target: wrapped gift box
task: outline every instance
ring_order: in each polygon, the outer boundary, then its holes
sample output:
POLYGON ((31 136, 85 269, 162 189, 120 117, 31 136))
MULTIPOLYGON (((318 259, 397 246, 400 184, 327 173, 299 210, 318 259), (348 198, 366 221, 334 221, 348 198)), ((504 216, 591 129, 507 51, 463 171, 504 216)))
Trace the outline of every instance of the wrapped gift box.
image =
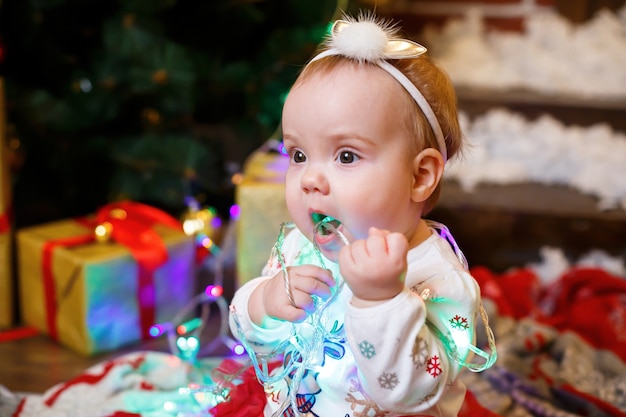
POLYGON ((14 323, 14 300, 13 279, 11 267, 11 236, 9 231, 0 232, 0 329, 10 328, 14 323))
POLYGON ((6 118, 4 102, 3 84, 3 80, 0 76, 0 329, 11 327, 14 323, 14 303, 13 276, 11 267, 12 241, 10 222, 11 190, 10 185, 5 132, 6 134, 6 118))
POLYGON ((259 276, 270 255, 279 233, 281 223, 291 221, 285 202, 285 174, 289 161, 288 156, 272 150, 259 150, 251 155, 246 162, 243 173, 243 178, 236 188, 236 202, 239 207, 240 212, 237 224, 237 254, 236 261, 238 286, 255 277, 259 276))
MULTIPOLYGON (((181 230, 158 223, 150 226, 151 238, 141 242, 143 247, 130 248, 111 239, 107 242, 95 241, 93 220, 68 219, 22 229, 17 232, 17 243, 21 315, 24 323, 36 328, 75 351, 87 355, 112 350, 149 337, 149 327, 156 323, 170 321, 194 296, 194 273, 195 241, 181 230), (152 248, 163 248, 161 258, 157 263, 151 254, 152 248)), ((133 238, 137 231, 130 230, 126 237, 133 238)), ((113 228, 124 227, 117 223, 113 228)))

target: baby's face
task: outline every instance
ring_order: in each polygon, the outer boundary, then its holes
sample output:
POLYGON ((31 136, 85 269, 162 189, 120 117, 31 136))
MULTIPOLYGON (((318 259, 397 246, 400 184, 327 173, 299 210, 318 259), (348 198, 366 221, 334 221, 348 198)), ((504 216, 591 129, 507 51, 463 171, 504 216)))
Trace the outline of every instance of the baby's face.
POLYGON ((344 245, 334 233, 322 232, 314 233, 316 224, 324 219, 339 230, 350 241, 365 238, 370 226, 405 234, 409 240, 419 222, 418 204, 411 199, 411 191, 415 184, 413 156, 409 154, 411 134, 401 111, 398 96, 405 93, 395 79, 377 67, 349 64, 338 67, 332 74, 315 75, 291 91, 284 106, 282 127, 285 147, 291 157, 286 179, 286 200, 289 211, 297 227, 311 239, 315 239, 326 256, 336 260, 336 252, 344 245))

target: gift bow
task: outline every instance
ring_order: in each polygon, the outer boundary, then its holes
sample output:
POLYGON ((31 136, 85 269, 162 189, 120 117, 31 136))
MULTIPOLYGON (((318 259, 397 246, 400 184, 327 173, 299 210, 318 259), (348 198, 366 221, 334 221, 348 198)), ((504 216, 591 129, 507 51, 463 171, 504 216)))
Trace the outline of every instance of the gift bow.
MULTIPOLYGON (((112 240, 128 248, 136 261, 144 268, 153 271, 166 262, 168 258, 167 247, 153 227, 158 224, 182 231, 182 226, 179 221, 159 209, 144 204, 127 201, 122 201, 109 204, 103 207, 97 212, 95 220, 97 224, 96 228, 101 227, 108 231, 104 238, 112 240)), ((97 240, 99 235, 95 230, 97 240)))

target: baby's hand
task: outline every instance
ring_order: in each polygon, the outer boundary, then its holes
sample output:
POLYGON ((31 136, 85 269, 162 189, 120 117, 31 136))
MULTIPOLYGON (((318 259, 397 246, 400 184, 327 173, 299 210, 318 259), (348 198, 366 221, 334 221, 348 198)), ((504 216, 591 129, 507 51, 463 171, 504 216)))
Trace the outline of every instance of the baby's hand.
POLYGON ((254 322, 261 325, 263 318, 267 316, 277 319, 293 322, 300 322, 306 319, 307 315, 316 310, 312 295, 325 299, 329 298, 331 294, 331 288, 336 284, 330 271, 313 265, 287 267, 294 304, 289 300, 285 286, 284 275, 282 271, 260 285, 250 299, 249 312, 254 322))
POLYGON ((406 237, 400 233, 393 233, 372 227, 369 231, 369 235, 366 239, 358 240, 342 249, 339 254, 339 265, 342 276, 351 289, 355 298, 359 300, 370 301, 381 301, 391 299, 402 291, 404 287, 404 278, 407 266, 407 255, 409 247, 406 237))

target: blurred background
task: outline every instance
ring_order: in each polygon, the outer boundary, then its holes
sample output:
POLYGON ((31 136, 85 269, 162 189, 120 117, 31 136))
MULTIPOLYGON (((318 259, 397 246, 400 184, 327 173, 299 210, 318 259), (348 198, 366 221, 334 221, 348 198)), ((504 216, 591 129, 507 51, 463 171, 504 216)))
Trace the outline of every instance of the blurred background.
POLYGON ((232 202, 233 186, 229 178, 241 169, 242 161, 277 129, 282 101, 298 70, 316 47, 337 7, 336 1, 302 2, 294 0, 262 1, 214 0, 210 1, 172 0, 90 1, 77 0, 29 1, 2 0, 0 12, 0 74, 5 78, 6 136, 12 180, 15 228, 92 212, 107 201, 123 199, 146 202, 176 213, 184 209, 184 197, 191 195, 222 210, 232 202))
MULTIPOLYGON (((192 197, 202 206, 212 206, 226 219, 234 200, 236 181, 247 158, 277 132, 283 99, 297 74, 323 36, 330 21, 344 11, 375 10, 380 16, 398 19, 405 33, 426 45, 456 83, 467 132, 480 136, 472 123, 495 107, 514 111, 531 121, 545 114, 555 117, 562 126, 608 124, 612 133, 625 131, 626 111, 623 74, 624 2, 615 0, 420 1, 416 0, 303 1, 293 0, 90 0, 1 0, 0 5, 0 73, 4 86, 5 193, 12 194, 10 221, 13 229, 91 213, 109 201, 130 200, 151 204, 179 217, 187 208, 186 197, 192 197), (574 43, 600 26, 609 28, 584 44, 574 43), (550 50, 564 50, 573 61, 565 61, 550 50), (595 66, 580 65, 580 57, 598 61, 595 66), (544 77, 556 60, 564 67, 544 77), (564 90, 557 87, 588 86, 587 91, 564 90), (522 84, 519 80, 540 80, 543 84, 522 84), (536 18, 549 12, 553 20, 536 18), (591 83, 605 79, 608 87, 591 83), (606 52, 606 46, 616 46, 615 52, 606 52), (610 54, 608 60, 593 51, 610 54), (523 43, 529 35, 534 44, 523 43), (580 78, 565 79, 568 73, 580 78)), ((479 161, 482 173, 450 169, 448 191, 433 216, 458 230, 471 259, 498 269, 531 258, 541 243, 553 244, 580 253, 596 246, 622 254, 624 243, 612 236, 624 230, 623 195, 593 195, 606 180, 601 177, 579 190, 563 173, 559 178, 531 178, 495 167, 489 170, 479 161), (509 253, 496 258, 495 252, 516 235, 520 237, 509 253), (513 177, 510 182, 500 177, 503 172, 513 177), (471 223, 476 234, 465 230, 471 223), (598 209, 598 201, 608 203, 598 209)), ((504 115, 492 123, 511 126, 504 115)), ((546 172, 545 167, 526 167, 527 171, 546 172)), ((562 169, 574 172, 580 168, 571 164, 562 169)), ((538 128, 525 124, 526 132, 538 128)), ((483 120, 483 132, 490 126, 483 120)))

